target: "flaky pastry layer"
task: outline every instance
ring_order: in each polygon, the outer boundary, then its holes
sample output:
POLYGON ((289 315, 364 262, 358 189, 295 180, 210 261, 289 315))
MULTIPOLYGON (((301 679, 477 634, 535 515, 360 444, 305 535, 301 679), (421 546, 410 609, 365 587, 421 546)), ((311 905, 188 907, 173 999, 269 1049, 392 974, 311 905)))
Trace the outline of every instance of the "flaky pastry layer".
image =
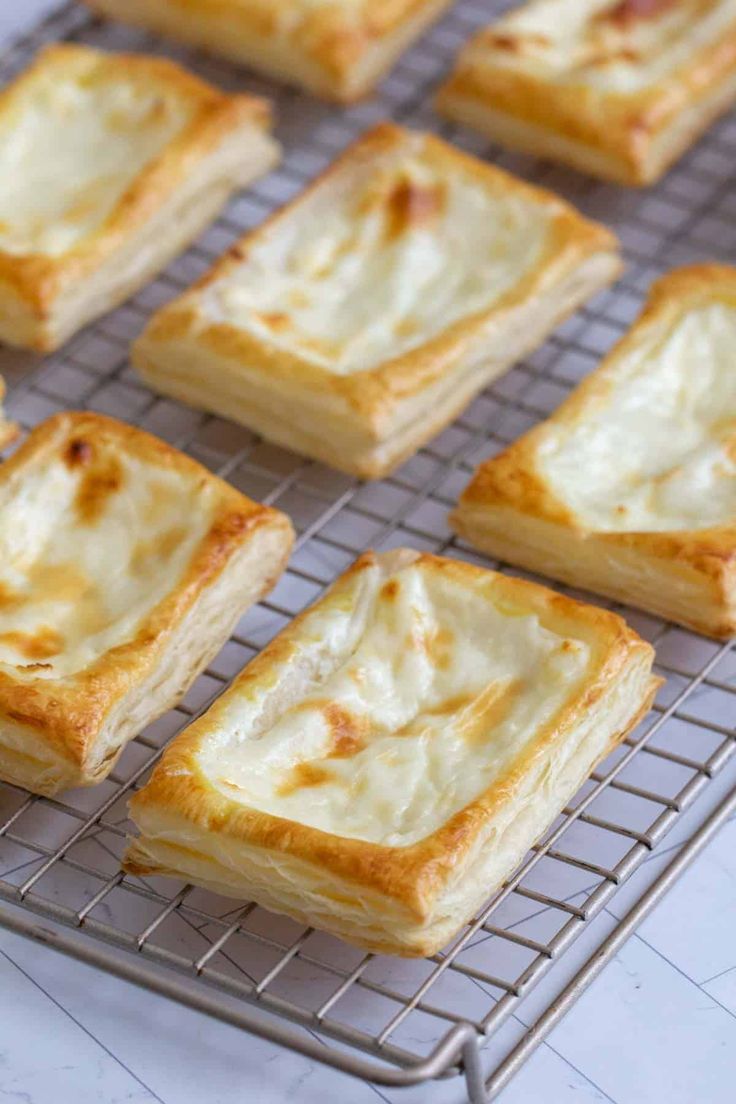
POLYGON ((556 324, 620 271, 616 240, 605 228, 591 223, 558 198, 464 154, 436 138, 384 123, 360 139, 304 194, 232 248, 194 288, 156 314, 133 348, 133 361, 150 386, 188 402, 239 421, 276 442, 355 474, 374 479, 392 470, 455 417, 478 391, 543 339, 556 324))
POLYGON ((480 33, 461 50, 454 73, 439 92, 439 111, 506 145, 564 162, 589 173, 633 186, 653 183, 736 98, 736 14, 731 0, 529 0, 480 33))
POLYGON ((269 113, 266 103, 248 96, 224 94, 165 58, 105 53, 83 46, 66 44, 45 48, 27 71, 0 94, 0 340, 48 352, 86 323, 115 306, 155 274, 205 227, 234 191, 271 167, 279 150, 268 133, 269 113))
POLYGON ((538 586, 451 560, 404 550, 380 555, 365 553, 316 605, 294 621, 240 675, 213 707, 170 745, 148 785, 130 801, 130 814, 139 830, 124 863, 133 874, 172 874, 229 895, 249 899, 370 949, 410 956, 431 954, 446 944, 508 875, 592 769, 647 709, 654 689, 651 673, 653 650, 613 614, 582 605, 538 586))
POLYGON ((239 615, 274 584, 284 566, 292 541, 292 528, 284 515, 254 503, 178 451, 143 432, 98 414, 72 413, 56 415, 35 430, 0 470, 0 778, 47 795, 68 787, 96 783, 108 773, 123 746, 149 723, 177 702, 227 638, 239 615))
POLYGON ((410 44, 451 4, 452 0, 333 0, 149 0, 85 0, 96 12, 150 29, 212 51, 293 84, 300 85, 327 99, 348 102, 368 93, 410 44))
POLYGON ((641 607, 712 636, 725 639, 736 632, 736 375, 732 363, 736 342, 736 269, 708 264, 675 270, 654 284, 644 313, 601 365, 551 417, 494 458, 481 465, 451 518, 456 531, 486 552, 535 571, 641 607))

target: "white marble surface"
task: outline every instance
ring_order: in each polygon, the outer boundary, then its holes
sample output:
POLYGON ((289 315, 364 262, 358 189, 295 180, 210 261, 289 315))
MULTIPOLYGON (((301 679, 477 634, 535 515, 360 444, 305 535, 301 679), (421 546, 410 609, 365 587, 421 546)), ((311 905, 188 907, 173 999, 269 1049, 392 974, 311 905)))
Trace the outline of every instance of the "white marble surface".
MULTIPOLYGON (((115 1104, 157 1101, 167 1104, 286 1104, 368 1104, 376 1100, 410 1104, 462 1104, 463 1086, 458 1080, 402 1093, 368 1087, 0 930, 0 1099, 28 1104, 115 1104)), ((503 1104, 583 1104, 606 1101, 621 1104, 732 1104, 736 1096, 736 947, 733 936, 736 913, 736 819, 717 838, 539 1050, 501 1098, 503 1104)), ((693 820, 689 815, 666 841, 663 855, 656 852, 592 926, 562 968, 570 974, 674 852, 693 820)), ((0 35, 7 35, 52 6, 49 0, 6 0, 0 6, 0 35)), ((503 1029, 511 1039, 543 1004, 546 985, 522 1010, 523 1019, 503 1029)), ((714 803, 726 783, 717 781, 707 803, 714 803)))

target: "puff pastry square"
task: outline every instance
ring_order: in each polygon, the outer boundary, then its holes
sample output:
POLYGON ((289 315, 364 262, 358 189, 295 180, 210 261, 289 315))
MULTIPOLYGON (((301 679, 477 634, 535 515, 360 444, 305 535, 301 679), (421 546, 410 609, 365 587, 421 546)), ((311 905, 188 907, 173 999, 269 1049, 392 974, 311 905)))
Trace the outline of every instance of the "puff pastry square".
POLYGON ((550 419, 537 426, 501 454, 481 465, 451 518, 456 532, 493 556, 647 610, 719 639, 736 633, 736 333, 736 268, 700 266, 675 270, 654 285, 644 312, 625 338, 550 419))
POLYGON ((448 7, 454 0, 85 0, 93 11, 147 28, 209 50, 309 90, 331 100, 349 102, 370 91, 417 36, 448 7))
POLYGON ((5 383, 1 375, 0 378, 0 450, 12 442, 17 433, 17 426, 6 418, 3 407, 3 401, 5 394, 5 383))
POLYGON ((161 269, 208 224, 232 193, 272 166, 279 150, 268 133, 269 109, 265 102, 246 96, 225 95, 168 60, 136 55, 108 54, 83 46, 68 44, 47 47, 24 74, 0 93, 0 340, 42 351, 54 349, 87 322, 114 307, 161 269))
POLYGON ((476 36, 461 52, 453 74, 440 92, 438 106, 442 113, 512 148, 562 161, 591 174, 629 185, 644 185, 655 181, 736 98, 736 11, 732 0, 530 0, 476 36))
POLYGON ((597 763, 646 711, 656 684, 651 675, 653 651, 615 615, 573 601, 534 584, 447 559, 401 550, 379 555, 365 553, 314 607, 298 618, 251 663, 213 707, 170 745, 148 784, 130 802, 130 814, 141 834, 129 847, 125 865, 131 874, 172 874, 228 895, 249 899, 372 950, 408 956, 431 955, 447 943, 513 869, 597 763))
POLYGON ((558 198, 460 152, 436 138, 384 123, 357 142, 303 195, 239 243, 193 289, 155 315, 133 349, 133 361, 153 388, 240 422, 280 444, 364 478, 386 475, 453 419, 479 390, 542 340, 558 321, 618 274, 620 265, 616 241, 606 229, 588 221, 558 198))
POLYGON ((94 413, 57 414, 35 430, 0 470, 0 778, 43 794, 97 782, 106 776, 125 743, 178 701, 227 638, 238 616, 272 586, 285 564, 293 538, 290 523, 282 514, 254 503, 173 448, 139 430, 94 413))

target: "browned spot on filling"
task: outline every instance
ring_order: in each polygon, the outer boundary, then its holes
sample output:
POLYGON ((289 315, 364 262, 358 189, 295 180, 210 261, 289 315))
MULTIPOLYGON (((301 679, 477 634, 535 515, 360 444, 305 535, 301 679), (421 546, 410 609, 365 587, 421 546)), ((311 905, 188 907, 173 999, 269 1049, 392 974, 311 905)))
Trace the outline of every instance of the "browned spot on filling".
POLYGON ((331 741, 330 750, 326 758, 344 759, 352 757, 359 753, 365 746, 366 730, 367 726, 364 718, 358 718, 348 710, 336 703, 329 703, 324 707, 323 712, 329 728, 331 741))
POLYGON ((115 456, 108 454, 87 463, 86 468, 82 476, 75 496, 74 505, 79 520, 87 524, 94 522, 102 515, 110 498, 122 488, 124 481, 124 473, 121 463, 115 456))
POLYGON ((80 604, 88 600, 96 589, 94 585, 74 564, 68 563, 49 564, 35 563, 28 569, 23 590, 14 590, 7 584, 0 581, 0 609, 14 609, 24 606, 52 601, 80 604))
POLYGON ((550 45, 550 39, 542 34, 532 33, 513 35, 488 30, 482 39, 489 47, 512 53, 524 54, 530 47, 539 46, 544 47, 550 45))
MULTIPOLYGON (((623 62, 635 63, 641 60, 641 55, 632 47, 623 47, 613 50, 605 45, 599 49, 593 50, 584 57, 576 68, 583 69, 590 67, 611 65, 623 62)), ((629 125, 634 128, 642 124, 638 116, 631 118, 629 125)))
MULTIPOLYGON (((165 98, 161 97, 156 97, 152 102, 147 112, 146 116, 145 123, 152 125, 157 125, 166 120, 169 114, 169 105, 165 98)), ((140 124, 135 122, 136 127, 140 124)))
POLYGON ((523 679, 500 680, 490 685, 476 698, 459 711, 458 730, 466 742, 472 744, 485 743, 500 724, 505 720, 519 696, 524 686, 523 679))
POLYGON ((90 442, 83 439, 74 439, 68 444, 63 457, 65 463, 71 468, 73 468, 87 464, 92 460, 94 453, 93 445, 90 442))
MULTIPOLYGON (((404 737, 417 737, 428 731, 427 719, 434 717, 454 717, 453 727, 467 743, 473 745, 487 742, 495 729, 505 720, 524 686, 523 679, 502 680, 492 683, 477 695, 463 694, 447 699, 433 709, 427 710, 395 734, 404 737)), ((434 731, 443 731, 432 726, 434 731)))
POLYGON ((130 569, 132 573, 140 575, 147 574, 156 563, 169 560, 174 554, 186 536, 186 530, 180 526, 176 526, 148 540, 139 542, 133 550, 130 562, 130 569))
POLYGON ((0 581, 0 609, 6 609, 15 607, 23 602, 23 596, 16 592, 6 583, 0 581))
POLYGON ((325 765, 331 760, 352 758, 365 748, 369 726, 367 718, 357 717, 338 703, 329 701, 321 702, 304 702, 301 708, 308 711, 316 709, 321 711, 329 730, 329 744, 322 758, 298 764, 291 769, 276 791, 279 796, 287 796, 302 788, 308 788, 336 780, 338 776, 325 765))
POLYGON ((491 32, 487 36, 488 45, 494 48, 511 52, 522 52, 522 45, 521 40, 509 35, 491 32))
POLYGON ((599 19, 623 26, 627 26, 640 20, 653 19, 677 5, 682 0, 620 0, 613 7, 601 13, 599 19))
POLYGON ((431 186, 420 184, 405 177, 397 182, 387 197, 385 203, 385 238, 387 242, 393 242, 412 229, 425 225, 433 220, 442 212, 445 202, 445 186, 439 183, 431 186))
POLYGON ((52 626, 42 626, 32 633, 13 631, 0 633, 0 644, 4 644, 14 649, 25 658, 31 660, 43 660, 59 654, 63 647, 63 638, 52 626))
POLYGON ((397 337, 412 337, 417 333, 420 328, 420 324, 416 319, 406 318, 397 321, 394 327, 394 332, 397 337))
POLYGON ((51 652, 30 656, 26 647, 29 639, 34 641, 40 633, 47 644, 49 630, 40 629, 30 633, 22 632, 7 632, 3 638, 6 643, 12 643, 12 639, 20 640, 23 645, 22 651, 31 658, 43 658, 44 654, 58 654, 66 638, 59 627, 68 619, 73 628, 73 636, 78 637, 93 635, 109 625, 110 618, 101 599, 97 585, 72 563, 46 564, 37 562, 28 569, 20 589, 14 591, 5 584, 0 584, 0 609, 8 613, 18 609, 51 602, 67 606, 53 615, 57 625, 56 640, 51 652))
POLYGON ((381 587, 380 597, 386 600, 391 601, 395 600, 398 596, 400 592, 400 585, 397 579, 390 579, 381 587))
POLYGON ((170 501, 172 492, 171 488, 162 480, 152 479, 146 483, 146 500, 141 513, 141 520, 148 524, 157 524, 170 501))
POLYGON ((435 625, 428 629, 412 634, 408 644, 423 651, 434 666, 442 670, 446 669, 451 665, 453 652, 454 636, 450 629, 435 625))
POLYGON ((396 732, 396 736, 407 737, 414 737, 419 736, 427 730, 427 718, 452 716, 467 708, 474 699, 465 693, 447 699, 438 705, 421 713, 396 732))
POLYGON ((329 770, 318 762, 299 763, 292 768, 285 780, 281 783, 277 790, 278 796, 288 796, 300 789, 318 786, 332 780, 334 776, 329 770))
POLYGON ((289 327, 290 320, 288 315, 283 312, 265 312, 261 313, 256 313, 255 318, 266 326, 273 330, 283 330, 289 327))
POLYGON ((289 302, 292 307, 297 308, 306 308, 310 306, 310 300, 306 293, 302 289, 294 288, 289 294, 289 302))
POLYGON ((76 603, 86 598, 95 587, 85 574, 72 563, 62 563, 52 564, 36 563, 28 573, 28 593, 23 597, 23 601, 38 603, 46 601, 57 601, 69 603, 76 603))

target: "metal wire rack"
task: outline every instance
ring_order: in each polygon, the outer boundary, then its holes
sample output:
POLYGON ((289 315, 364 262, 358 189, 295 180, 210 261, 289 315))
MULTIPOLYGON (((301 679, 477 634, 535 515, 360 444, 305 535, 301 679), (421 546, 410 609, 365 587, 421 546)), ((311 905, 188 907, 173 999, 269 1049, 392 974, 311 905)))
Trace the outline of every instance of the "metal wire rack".
POLYGON ((649 718, 598 769, 517 872, 448 950, 428 961, 408 962, 365 954, 286 919, 165 880, 124 877, 118 866, 126 835, 126 797, 143 782, 161 749, 293 615, 305 607, 366 545, 384 549, 402 544, 483 562, 448 533, 445 517, 476 463, 553 410, 630 322, 652 277, 677 264, 706 259, 736 260, 736 193, 731 187, 736 156, 736 116, 722 120, 655 190, 627 193, 536 160, 504 153, 437 121, 431 110, 432 91, 464 38, 509 4, 464 0, 405 56, 376 98, 342 112, 134 30, 103 24, 69 3, 0 58, 0 77, 6 81, 46 42, 67 37, 103 46, 169 52, 225 86, 246 86, 276 99, 286 156, 278 171, 239 197, 191 249, 134 298, 45 360, 4 351, 0 367, 11 385, 10 412, 27 428, 61 407, 87 407, 133 421, 174 443, 251 495, 288 511, 300 531, 291 567, 269 600, 245 616, 231 640, 178 707, 134 740, 104 784, 55 799, 37 797, 0 783, 0 900, 0 922, 94 964, 355 1075, 400 1088, 463 1071, 472 1104, 492 1099, 565 1010, 724 819, 736 811, 736 788, 692 834, 669 868, 603 942, 596 934, 591 957, 560 995, 570 969, 555 965, 700 794, 709 791, 699 806, 712 806, 736 781, 733 769, 736 653, 636 611, 624 611, 631 623, 657 646, 658 669, 668 680, 649 718), (127 349, 151 310, 189 285, 233 240, 293 194, 367 126, 384 117, 439 131, 458 143, 556 190, 615 229, 625 246, 629 268, 616 288, 598 296, 530 358, 515 367, 474 402, 460 419, 387 480, 369 486, 262 442, 248 431, 154 395, 128 368, 127 349), (32 913, 67 927, 42 927, 32 913))

